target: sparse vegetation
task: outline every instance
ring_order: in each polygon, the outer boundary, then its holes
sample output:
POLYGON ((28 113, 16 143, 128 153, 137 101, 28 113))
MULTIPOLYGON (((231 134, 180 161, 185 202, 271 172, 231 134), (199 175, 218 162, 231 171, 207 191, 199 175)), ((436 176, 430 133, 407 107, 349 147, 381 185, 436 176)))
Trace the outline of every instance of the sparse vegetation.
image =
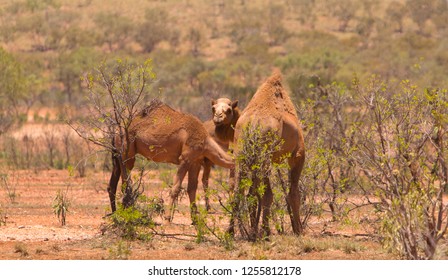
POLYGON ((355 80, 354 89, 361 100, 362 108, 366 108, 363 122, 355 125, 359 135, 352 156, 360 171, 358 186, 363 192, 376 198, 375 206, 381 218, 381 231, 386 246, 401 253, 406 259, 432 259, 436 251, 439 241, 446 235, 448 227, 448 206, 443 196, 448 176, 446 161, 446 148, 445 143, 448 107, 447 90, 427 89, 422 92, 408 81, 404 81, 392 91, 389 85, 373 77, 365 86, 355 80))
POLYGON ((131 254, 132 254, 131 245, 129 242, 125 241, 119 240, 114 247, 109 248, 109 258, 107 259, 116 260, 128 260, 131 254))
POLYGON ((25 244, 21 243, 17 243, 14 248, 15 248, 15 253, 19 253, 21 257, 28 257, 29 255, 28 249, 27 248, 25 244))
POLYGON ((16 203, 16 198, 17 200, 18 195, 16 192, 16 185, 15 187, 16 182, 15 178, 14 173, 10 173, 12 174, 1 174, 0 177, 0 184, 2 188, 6 191, 7 197, 11 204, 12 203, 16 203))
POLYGON ((52 207, 53 209, 54 214, 56 215, 62 226, 66 226, 66 216, 69 210, 70 205, 70 201, 68 197, 67 196, 67 191, 58 190, 58 191, 53 201, 52 207))
POLYGON ((147 60, 143 65, 137 65, 118 59, 111 66, 104 63, 90 73, 84 78, 87 85, 90 115, 84 119, 68 122, 80 137, 97 145, 113 155, 113 158, 117 160, 122 180, 123 204, 124 208, 133 206, 141 193, 141 177, 133 182, 130 170, 127 169, 126 161, 130 152, 132 143, 131 139, 130 128, 132 122, 146 105, 146 101, 150 99, 150 104, 154 105, 156 101, 148 94, 151 85, 156 79, 151 60, 147 60))
POLYGON ((137 240, 135 239, 146 241, 151 240, 151 238, 154 233, 153 229, 155 226, 154 218, 163 214, 164 208, 160 200, 156 198, 148 198, 142 195, 140 195, 137 203, 131 207, 124 208, 119 206, 117 210, 110 217, 110 223, 106 228, 120 237, 127 240, 137 240))
MULTIPOLYGON (((258 238, 254 231, 254 226, 258 221, 256 215, 261 216, 262 198, 270 185, 270 182, 264 178, 271 178, 279 175, 281 168, 287 168, 286 160, 289 155, 284 155, 284 161, 277 165, 273 160, 273 156, 280 151, 283 141, 276 135, 270 132, 266 135, 262 133, 262 127, 249 125, 243 129, 242 135, 239 141, 239 155, 236 159, 238 168, 237 171, 237 178, 242 178, 239 183, 238 190, 234 195, 232 209, 234 209, 232 215, 234 215, 240 231, 244 238, 251 240, 258 238), (255 181, 260 182, 255 185, 255 181)), ((283 195, 280 197, 274 197, 282 201, 286 201, 287 187, 285 181, 281 186, 283 195)), ((284 178, 279 178, 280 182, 284 178)), ((286 211, 286 208, 282 210, 286 211)))
MULTIPOLYGON (((127 126, 135 113, 155 96, 142 94, 129 100, 129 92, 145 93, 148 85, 154 86, 156 94, 163 93, 164 102, 177 109, 194 114, 203 120, 209 118, 209 99, 224 96, 238 100, 243 109, 260 83, 274 67, 280 68, 302 121, 307 151, 305 164, 299 184, 303 199, 301 218, 305 236, 292 240, 284 189, 287 178, 284 164, 271 164, 266 157, 279 144, 260 146, 261 138, 252 143, 252 148, 265 148, 255 151, 244 150, 247 172, 264 173, 270 176, 274 198, 271 223, 276 232, 275 238, 286 238, 276 246, 261 242, 250 250, 239 248, 240 240, 232 238, 226 230, 228 219, 235 207, 229 197, 239 201, 240 232, 248 232, 253 219, 246 212, 259 206, 258 198, 266 191, 263 182, 250 198, 232 193, 226 176, 215 175, 209 195, 213 201, 212 212, 204 211, 199 200, 193 238, 199 245, 185 245, 186 252, 216 240, 230 254, 242 254, 237 257, 260 259, 272 258, 271 250, 285 251, 290 244, 296 257, 336 250, 350 256, 367 251, 351 237, 318 238, 316 233, 337 231, 338 226, 358 230, 366 226, 364 234, 378 237, 385 249, 405 259, 446 259, 448 255, 446 240, 448 178, 446 133, 447 129, 448 49, 448 5, 446 0, 421 0, 365 1, 342 0, 218 1, 111 1, 106 9, 94 1, 20 0, 0 3, 0 164, 6 171, 0 175, 0 190, 5 200, 0 209, 0 225, 6 225, 6 216, 22 208, 24 194, 47 182, 31 182, 21 175, 27 170, 39 174, 49 171, 71 169, 71 175, 76 170, 82 188, 94 187, 97 193, 103 190, 108 179, 98 175, 102 170, 111 170, 110 157, 99 149, 118 155, 129 148, 124 145, 118 150, 110 144, 116 135, 125 143, 127 126), (76 126, 83 140, 63 123, 69 119, 86 126, 76 126), (94 183, 88 179, 97 175, 94 183)), ((146 186, 142 178, 143 171, 133 178, 121 162, 123 173, 123 207, 108 219, 107 229, 119 237, 106 259, 130 259, 133 242, 153 240, 153 234, 162 234, 154 220, 161 214, 163 202, 140 196, 146 186)), ((79 207, 67 195, 60 184, 51 190, 45 208, 51 207, 61 224, 65 224, 67 211, 79 207)), ((166 188, 173 184, 173 170, 162 165, 151 176, 166 188)), ((14 251, 22 257, 30 257, 26 245, 18 242, 14 251)), ((260 175, 255 175, 241 182, 246 192, 260 175)), ((53 250, 44 251, 60 253, 61 249, 56 244, 53 250)))
POLYGON ((342 251, 347 254, 350 254, 356 252, 361 252, 367 249, 358 243, 351 240, 352 239, 337 237, 339 238, 323 238, 321 239, 305 237, 304 238, 300 238, 299 243, 299 247, 303 253, 308 253, 325 251, 332 250, 338 250, 342 251))

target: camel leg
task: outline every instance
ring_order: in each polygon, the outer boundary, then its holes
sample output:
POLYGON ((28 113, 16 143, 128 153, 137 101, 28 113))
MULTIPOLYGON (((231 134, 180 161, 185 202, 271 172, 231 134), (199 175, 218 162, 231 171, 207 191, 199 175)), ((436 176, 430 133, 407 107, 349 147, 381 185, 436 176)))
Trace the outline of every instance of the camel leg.
POLYGON ((165 219, 171 222, 174 216, 175 204, 181 190, 181 188, 182 182, 189 168, 189 164, 185 163, 187 162, 182 162, 179 166, 178 170, 176 174, 174 184, 170 193, 170 200, 171 198, 170 205, 170 210, 168 216, 165 216, 165 219))
POLYGON ((287 202, 291 209, 290 217, 291 221, 292 227, 294 234, 300 235, 302 233, 303 229, 300 219, 300 214, 301 202, 302 200, 300 190, 298 184, 299 179, 300 175, 303 165, 303 160, 295 162, 297 163, 293 166, 290 171, 290 188, 289 192, 287 196, 287 202))
POLYGON ((188 174, 188 182, 187 191, 189 198, 190 204, 191 218, 194 225, 196 222, 196 217, 198 213, 196 203, 196 194, 198 183, 198 178, 201 166, 202 165, 196 164, 192 164, 189 169, 188 174))
POLYGON ((250 187, 247 199, 249 214, 250 223, 249 240, 255 241, 258 234, 258 226, 260 218, 262 207, 261 199, 259 191, 260 184, 260 180, 254 172, 252 175, 252 186, 250 187))
MULTIPOLYGON (((240 187, 241 182, 240 181, 242 177, 241 171, 237 172, 236 174, 234 167, 233 169, 232 167, 231 172, 233 171, 233 184, 230 186, 232 190, 229 199, 232 206, 232 210, 228 229, 227 228, 227 233, 232 236, 234 236, 235 230, 235 222, 241 217, 240 208, 241 204, 241 200, 244 194, 244 192, 240 187)), ((232 172, 231 175, 232 177, 232 172)))
POLYGON ((112 213, 116 211, 116 195, 117 187, 121 174, 121 172, 119 160, 116 156, 112 155, 112 171, 109 183, 107 190, 109 195, 112 213))
POLYGON ((263 215, 262 216, 262 228, 264 236, 268 236, 270 235, 270 231, 269 220, 271 217, 271 206, 273 202, 273 193, 271 187, 269 178, 264 178, 264 180, 263 181, 266 187, 265 192, 262 199, 262 203, 261 201, 263 215))
POLYGON ((135 201, 136 197, 134 191, 134 186, 131 175, 131 170, 133 169, 135 162, 135 155, 134 153, 131 157, 125 159, 121 159, 124 161, 121 165, 121 173, 122 183, 124 183, 121 188, 123 193, 122 202, 123 207, 126 208, 135 205, 135 201))
POLYGON ((205 200, 206 210, 208 211, 211 209, 210 206, 209 198, 208 187, 209 180, 211 168, 212 163, 206 157, 204 160, 203 169, 202 182, 205 195, 205 200))
POLYGON ((229 188, 231 193, 233 193, 235 189, 235 168, 231 168, 229 172, 229 188))

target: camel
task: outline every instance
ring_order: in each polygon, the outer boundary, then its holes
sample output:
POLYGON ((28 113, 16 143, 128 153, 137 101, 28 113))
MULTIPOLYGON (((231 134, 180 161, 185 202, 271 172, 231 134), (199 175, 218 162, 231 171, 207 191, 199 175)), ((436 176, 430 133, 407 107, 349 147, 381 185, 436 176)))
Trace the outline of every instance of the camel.
MULTIPOLYGON (((238 100, 232 101, 227 98, 219 98, 219 99, 211 101, 213 115, 211 120, 204 122, 204 125, 207 131, 218 144, 226 151, 229 149, 229 144, 233 142, 235 125, 240 115, 240 111, 238 107, 238 100)), ((202 181, 205 194, 205 199, 206 209, 210 211, 210 204, 208 196, 208 185, 211 168, 213 164, 209 159, 205 158, 203 165, 204 168, 203 172, 202 181)), ((231 168, 230 175, 232 180, 234 176, 234 170, 231 168)))
MULTIPOLYGON (((172 221, 175 203, 180 192, 183 179, 188 172, 188 182, 187 191, 190 202, 192 221, 197 210, 195 203, 200 167, 205 158, 218 165, 227 168, 234 168, 233 158, 223 150, 207 132, 202 122, 192 115, 181 113, 160 102, 156 105, 143 110, 131 123, 129 130, 129 138, 132 142, 126 155, 122 154, 123 162, 129 171, 134 167, 136 153, 140 154, 149 160, 179 165, 170 196, 171 201, 169 214, 164 217, 168 220, 172 221)), ((115 203, 117 186, 121 173, 118 157, 116 153, 113 157, 113 168, 108 189, 112 212, 116 211, 115 203)))
MULTIPOLYGON (((286 198, 292 226, 293 232, 298 235, 303 231, 300 220, 301 192, 300 194, 298 183, 305 160, 305 150, 303 134, 299 120, 294 106, 288 94, 282 86, 282 76, 279 71, 275 71, 258 89, 247 106, 243 111, 236 125, 234 139, 234 158, 238 159, 241 147, 240 144, 242 140, 243 130, 249 127, 260 129, 260 133, 265 136, 274 134, 282 141, 278 151, 272 155, 272 161, 277 161, 285 155, 290 155, 287 159, 289 168, 289 190, 286 198)), ((249 235, 249 239, 255 239, 258 235, 258 225, 261 212, 263 212, 262 221, 263 234, 267 237, 270 233, 269 224, 270 211, 273 200, 273 195, 268 176, 260 179, 253 178, 252 190, 257 190, 258 185, 262 182, 266 187, 264 193, 258 199, 258 209, 253 208, 250 212, 251 222, 251 227, 249 235)), ((237 186, 241 186, 242 176, 249 176, 249 175, 240 174, 240 166, 237 162, 237 186)), ((238 210, 236 208, 230 223, 229 232, 233 234, 234 220, 238 210)), ((237 190, 241 193, 241 189, 237 190)))

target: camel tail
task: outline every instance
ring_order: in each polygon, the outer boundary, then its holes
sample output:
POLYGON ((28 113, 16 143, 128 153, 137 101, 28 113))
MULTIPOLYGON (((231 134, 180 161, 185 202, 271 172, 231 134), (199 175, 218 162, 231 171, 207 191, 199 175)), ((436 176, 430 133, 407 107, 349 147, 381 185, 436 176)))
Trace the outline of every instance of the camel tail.
POLYGON ((205 143, 204 152, 204 156, 214 163, 215 164, 225 168, 234 168, 234 161, 232 157, 220 147, 218 143, 210 137, 207 137, 205 143))

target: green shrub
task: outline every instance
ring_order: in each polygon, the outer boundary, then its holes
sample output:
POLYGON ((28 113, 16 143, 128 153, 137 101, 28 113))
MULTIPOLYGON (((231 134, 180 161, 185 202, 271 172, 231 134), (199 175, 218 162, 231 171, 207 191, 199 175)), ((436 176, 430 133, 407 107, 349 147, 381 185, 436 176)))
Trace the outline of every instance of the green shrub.
POLYGON ((65 192, 61 190, 58 190, 58 191, 55 198, 54 198, 52 206, 54 214, 58 217, 58 219, 61 223, 62 227, 66 225, 66 216, 69 210, 70 205, 71 203, 67 196, 67 194, 68 188, 65 192))
POLYGON ((155 223, 153 219, 155 215, 162 215, 164 210, 162 201, 157 198, 148 198, 144 195, 140 195, 135 205, 125 208, 120 204, 118 208, 110 217, 110 223, 108 227, 116 234, 123 238, 132 240, 136 239, 143 240, 150 240, 152 235, 151 229, 155 228, 155 223))
POLYGON ((362 124, 358 125, 355 146, 356 150, 350 155, 360 172, 358 178, 364 178, 367 185, 357 184, 361 189, 374 196, 378 202, 374 203, 382 222, 379 230, 386 247, 397 252, 407 259, 431 259, 435 254, 439 241, 443 239, 447 231, 448 223, 448 211, 443 193, 448 177, 446 161, 446 130, 448 122, 448 103, 446 90, 421 90, 407 81, 402 81, 400 85, 392 88, 389 84, 374 76, 365 85, 354 80, 354 93, 362 100, 358 107, 366 109, 362 124))

